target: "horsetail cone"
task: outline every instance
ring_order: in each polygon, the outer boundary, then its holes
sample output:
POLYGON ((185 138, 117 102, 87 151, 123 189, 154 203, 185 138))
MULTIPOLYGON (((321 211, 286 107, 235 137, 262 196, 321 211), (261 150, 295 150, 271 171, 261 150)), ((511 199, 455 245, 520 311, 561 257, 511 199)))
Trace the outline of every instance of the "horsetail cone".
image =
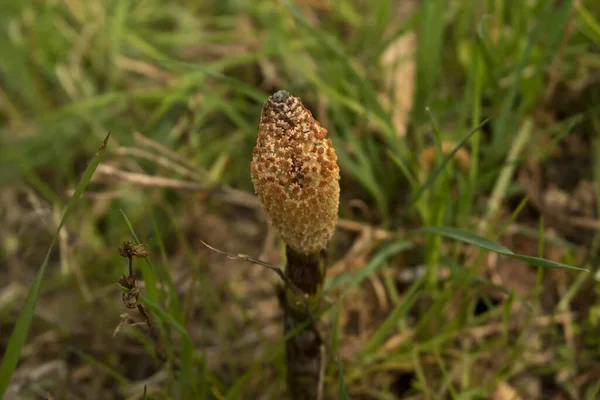
POLYGON ((305 254, 312 254, 325 249, 333 234, 338 217, 339 195, 339 168, 336 162, 337 156, 330 139, 326 138, 327 132, 304 106, 299 98, 291 95, 283 89, 268 98, 263 107, 258 129, 251 167, 251 176, 255 190, 270 220, 285 243, 296 251, 305 254))

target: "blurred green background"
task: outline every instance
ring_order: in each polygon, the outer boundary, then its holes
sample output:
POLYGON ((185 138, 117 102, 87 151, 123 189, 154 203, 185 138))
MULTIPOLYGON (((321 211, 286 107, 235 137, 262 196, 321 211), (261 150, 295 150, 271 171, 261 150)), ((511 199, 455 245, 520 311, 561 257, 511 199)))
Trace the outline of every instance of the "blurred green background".
POLYGON ((0 374, 0 380, 10 380, 5 399, 92 399, 143 398, 166 399, 286 399, 285 366, 278 305, 273 289, 278 277, 260 266, 225 257, 201 246, 200 239, 228 252, 247 254, 281 266, 283 250, 254 196, 248 170, 262 103, 279 88, 298 96, 328 130, 339 157, 342 190, 339 228, 331 245, 330 308, 323 316, 333 352, 339 357, 343 375, 334 361, 326 374, 326 398, 342 398, 344 389, 352 399, 596 399, 600 390, 600 351, 597 332, 600 315, 596 277, 600 222, 597 218, 600 183, 600 6, 597 1, 418 0, 175 1, 153 0, 25 0, 0 4, 0 354, 7 354, 10 334, 78 181, 107 133, 112 135, 99 167, 56 240, 41 285, 39 301, 14 375, 0 374), (124 306, 118 280, 128 269, 118 247, 135 233, 151 254, 145 259, 134 259, 140 292, 147 297, 159 338, 154 340, 140 313, 124 306), (591 272, 537 268, 523 261, 414 231, 425 226, 459 228, 499 242, 516 252, 584 268, 591 272))

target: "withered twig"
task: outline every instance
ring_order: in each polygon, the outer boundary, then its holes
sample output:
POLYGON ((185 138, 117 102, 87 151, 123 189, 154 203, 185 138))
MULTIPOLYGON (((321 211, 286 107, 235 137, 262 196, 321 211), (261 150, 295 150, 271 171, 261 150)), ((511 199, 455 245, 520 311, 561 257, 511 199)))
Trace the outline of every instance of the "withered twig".
POLYGON ((97 168, 98 176, 102 176, 119 179, 119 180, 145 187, 158 187, 171 188, 180 190, 201 191, 205 191, 209 188, 205 185, 194 182, 158 176, 154 176, 138 173, 128 172, 120 170, 110 165, 101 165, 97 168))
POLYGON ((199 170, 197 165, 183 156, 179 153, 160 143, 155 141, 139 132, 134 132, 133 137, 136 142, 157 152, 164 155, 190 170, 191 170, 200 175, 208 176, 209 174, 204 170, 199 170))
POLYGON ((200 241, 202 244, 211 250, 223 255, 231 259, 244 261, 263 266, 275 272, 282 280, 285 286, 292 290, 297 297, 303 300, 303 305, 307 314, 310 323, 314 327, 322 342, 326 344, 327 342, 323 340, 323 336, 318 328, 317 320, 311 310, 307 298, 308 296, 286 276, 282 268, 269 263, 238 252, 237 254, 225 252, 214 247, 201 240, 200 241))
POLYGON ((172 171, 180 175, 193 180, 203 179, 196 172, 178 164, 165 157, 140 148, 123 146, 116 149, 114 153, 119 155, 136 157, 145 159, 154 163, 159 166, 172 171))
POLYGON ((284 273, 283 269, 281 268, 266 262, 241 253, 236 254, 230 253, 217 249, 212 246, 201 240, 199 241, 208 248, 218 253, 226 256, 231 259, 238 260, 246 261, 255 264, 263 266, 273 271, 281 278, 285 285, 289 287, 294 293, 301 298, 305 298, 304 292, 299 289, 284 273))
MULTIPOLYGON (((137 309, 142 316, 148 328, 149 335, 156 347, 156 353, 159 360, 164 363, 168 363, 168 358, 165 353, 165 349, 160 342, 160 336, 157 328, 149 314, 143 305, 139 300, 140 291, 137 287, 137 277, 133 271, 133 257, 146 257, 148 254, 144 244, 135 245, 130 241, 125 241, 119 250, 121 256, 128 258, 128 266, 129 276, 123 275, 119 280, 119 284, 127 290, 122 293, 122 300, 125 306, 130 309, 137 309)), ((177 373, 178 366, 174 364, 174 369, 177 373)))

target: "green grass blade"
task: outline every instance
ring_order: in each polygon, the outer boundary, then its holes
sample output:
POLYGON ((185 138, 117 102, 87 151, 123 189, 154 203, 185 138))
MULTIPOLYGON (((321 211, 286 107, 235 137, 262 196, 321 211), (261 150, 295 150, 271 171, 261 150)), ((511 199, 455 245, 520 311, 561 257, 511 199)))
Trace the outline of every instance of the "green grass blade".
POLYGON ((431 233, 457 240, 483 248, 500 254, 509 255, 515 254, 511 250, 503 246, 488 239, 471 232, 461 230, 449 227, 425 227, 418 230, 420 232, 431 233))
POLYGON ((375 352, 381 345, 397 327, 400 320, 406 316, 420 296, 419 290, 422 286, 424 279, 422 278, 413 283, 412 285, 404 295, 402 301, 398 302, 382 324, 379 327, 371 336, 369 340, 365 345, 360 354, 364 357, 375 352))
POLYGON ((222 73, 209 68, 204 65, 162 59, 157 61, 166 67, 173 67, 171 68, 179 67, 184 70, 200 72, 206 76, 214 77, 220 80, 230 87, 236 90, 240 93, 242 93, 262 104, 268 96, 265 92, 247 83, 235 78, 233 78, 222 73))
POLYGON ((390 159, 401 171, 403 175, 409 183, 411 187, 417 189, 418 183, 412 172, 410 170, 408 165, 403 158, 399 157, 390 150, 388 149, 387 154, 390 159))
POLYGON ((187 332, 183 326, 171 315, 164 310, 156 303, 143 296, 140 296, 140 301, 147 307, 162 321, 173 328, 182 335, 185 339, 191 340, 187 332))
POLYGON ((569 269, 590 272, 583 268, 572 266, 565 264, 548 260, 542 258, 514 253, 509 249, 503 246, 471 232, 449 227, 425 227, 417 230, 417 232, 436 234, 441 236, 450 238, 474 245, 490 251, 524 261, 533 265, 544 268, 550 268, 569 269))
POLYGON ((582 32, 597 44, 600 44, 600 24, 594 17, 590 11, 585 7, 581 1, 574 2, 580 21, 580 28, 582 32))
POLYGON ((419 188, 415 194, 410 198, 409 205, 414 204, 424 193, 428 189, 429 189, 437 178, 445 168, 448 163, 452 160, 456 152, 462 147, 466 145, 467 141, 485 125, 489 120, 489 118, 480 123, 473 129, 471 131, 444 159, 440 165, 431 174, 423 186, 419 188))
POLYGON ((111 84, 114 84, 118 70, 117 62, 118 58, 121 54, 123 43, 124 33, 127 28, 127 20, 130 4, 128 0, 118 2, 116 7, 115 16, 112 21, 111 32, 111 46, 110 59, 111 65, 109 66, 110 72, 110 78, 111 84))
MULTIPOLYGON (((494 59, 493 52, 483 32, 484 29, 483 25, 484 21, 483 19, 478 25, 476 31, 475 40, 475 44, 479 54, 481 61, 485 67, 483 70, 490 71, 494 71, 494 67, 498 62, 494 59)), ((500 90, 499 84, 497 79, 490 79, 486 82, 489 82, 494 91, 499 92, 500 90)), ((490 29, 487 26, 485 29, 490 29)))
POLYGON ((108 133, 97 152, 95 154, 85 171, 80 181, 77 186, 73 195, 67 206, 59 225, 55 237, 56 237, 66 222, 75 206, 91 179, 95 171, 101 160, 102 155, 104 152, 111 133, 108 133))
POLYGON ((425 112, 426 108, 431 106, 434 96, 436 80, 438 79, 441 71, 441 62, 444 39, 444 27, 445 25, 444 16, 447 6, 445 1, 441 0, 424 1, 420 8, 418 36, 419 36, 419 45, 416 51, 417 72, 416 81, 416 90, 415 99, 413 107, 413 118, 418 123, 424 122, 426 117, 425 112))
POLYGON ((350 400, 350 397, 348 396, 344 380, 342 364, 338 356, 337 362, 338 366, 339 386, 339 399, 344 400, 350 400))
MULTIPOLYGON (((400 141, 396 140, 397 138, 390 116, 384 109, 378 98, 376 90, 369 80, 365 79, 361 75, 350 61, 350 57, 344 52, 344 46, 333 36, 313 27, 292 1, 286 0, 284 4, 296 21, 304 27, 307 33, 313 36, 318 42, 320 46, 330 52, 330 57, 334 57, 342 68, 358 86, 362 101, 353 101, 346 95, 335 99, 343 103, 353 102, 360 108, 364 108, 369 120, 382 130, 392 148, 397 151, 401 151, 400 141)), ((326 90, 331 88, 329 84, 319 85, 321 90, 326 90)), ((327 95, 333 95, 329 91, 327 95)))
POLYGON ((29 330, 34 314, 35 308, 39 295, 40 288, 51 253, 61 230, 91 179, 96 169, 100 162, 110 136, 109 132, 89 164, 77 186, 75 191, 67 206, 53 239, 49 247, 44 260, 38 272, 35 280, 28 294, 22 309, 17 319, 0 366, 0 397, 3 397, 20 357, 21 350, 27 338, 29 330))
MULTIPOLYGON (((153 312, 158 317, 161 322, 170 326, 183 335, 181 342, 181 370, 180 381, 184 383, 183 386, 190 387, 192 391, 196 390, 196 381, 197 375, 194 370, 193 355, 194 355, 193 344, 184 327, 185 321, 185 315, 181 308, 174 284, 170 275, 168 268, 164 267, 160 279, 157 276, 157 270, 153 265, 149 258, 145 257, 140 267, 145 281, 148 298, 142 300, 153 312), (157 283, 159 280, 167 285, 171 299, 165 311, 160 305, 158 288, 157 283)), ((164 259, 167 257, 164 254, 164 246, 160 231, 151 210, 148 211, 157 242, 164 259)), ((140 240, 124 212, 120 210, 121 214, 132 237, 139 244, 140 240)), ((193 394, 194 398, 198 398, 197 394, 193 394)))
POLYGON ((234 400, 239 399, 243 397, 243 391, 245 388, 245 386, 249 381, 260 369, 260 368, 264 366, 260 363, 255 363, 252 367, 247 370, 228 390, 224 397, 227 400, 234 400))
POLYGON ((538 39, 542 24, 543 18, 548 18, 547 9, 552 2, 547 2, 544 8, 543 17, 537 19, 533 28, 530 34, 526 39, 526 45, 522 54, 514 71, 515 76, 503 102, 499 116, 494 122, 493 128, 492 149, 494 149, 493 158, 498 154, 504 154, 508 148, 508 139, 512 136, 510 134, 514 127, 515 115, 515 105, 518 99, 519 91, 522 82, 524 71, 531 59, 534 45, 538 39))
POLYGON ((401 241, 392 243, 382 249, 373 257, 369 263, 359 270, 341 274, 331 279, 328 279, 325 284, 325 291, 328 291, 342 285, 347 292, 352 288, 359 285, 364 280, 377 271, 381 267, 385 265, 385 261, 394 255, 409 248, 413 247, 413 243, 408 241, 401 241))
POLYGON ((70 350, 80 358, 86 363, 90 365, 97 371, 102 373, 118 382, 120 386, 124 387, 130 385, 132 382, 128 378, 124 376, 118 371, 117 371, 111 366, 89 354, 76 348, 72 347, 70 350))
MULTIPOLYGON (((138 264, 140 269, 142 272, 142 277, 145 282, 146 286, 146 292, 148 297, 153 303, 157 303, 158 301, 157 279, 155 271, 147 257, 144 257, 142 263, 138 264)), ((136 244, 141 244, 140 240, 136 234, 131 223, 126 215, 123 210, 119 210, 132 237, 133 237, 136 244)))

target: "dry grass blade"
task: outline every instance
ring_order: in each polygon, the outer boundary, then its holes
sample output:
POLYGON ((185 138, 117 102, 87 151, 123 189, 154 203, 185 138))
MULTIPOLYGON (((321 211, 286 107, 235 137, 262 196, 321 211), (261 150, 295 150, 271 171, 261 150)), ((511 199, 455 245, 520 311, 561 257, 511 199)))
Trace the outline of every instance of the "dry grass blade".
POLYGON ((499 382, 492 396, 492 400, 521 400, 522 398, 514 388, 507 383, 503 382, 499 382))
POLYGON ((152 162, 159 166, 191 179, 198 180, 202 178, 200 174, 184 166, 182 166, 172 161, 168 158, 151 152, 144 149, 132 147, 120 147, 115 150, 115 154, 126 156, 131 156, 145 159, 152 162))
POLYGON ((134 132, 133 136, 135 141, 144 146, 156 151, 160 154, 162 154, 167 157, 184 166, 190 170, 195 171, 199 174, 208 176, 208 174, 203 171, 203 173, 198 172, 198 168, 199 167, 178 153, 172 150, 166 146, 153 140, 142 134, 138 132, 134 132))
POLYGON ((112 178, 145 187, 153 187, 168 188, 191 191, 205 191, 209 188, 205 185, 193 182, 159 176, 152 176, 144 174, 124 171, 109 165, 103 165, 98 168, 99 180, 103 177, 108 178, 112 178))
POLYGON ((282 280, 295 294, 301 298, 305 297, 303 292, 286 276, 281 268, 260 260, 254 258, 248 255, 242 254, 238 254, 228 253, 213 247, 201 240, 200 241, 202 244, 213 251, 226 256, 231 259, 238 260, 246 261, 255 264, 263 266, 275 272, 282 280))
POLYGON ((121 69, 127 71, 131 71, 139 74, 153 79, 160 82, 170 82, 176 78, 170 73, 156 66, 143 61, 130 58, 122 56, 119 56, 116 61, 117 66, 121 69))
POLYGON ((390 112, 395 130, 398 136, 405 137, 407 130, 407 124, 411 113, 415 87, 416 69, 416 61, 414 57, 416 45, 416 33, 409 31, 392 42, 386 49, 381 56, 381 63, 384 73, 384 89, 392 93, 383 92, 380 96, 380 100, 390 112))
POLYGON ((301 290, 298 286, 294 284, 284 272, 282 268, 244 254, 239 254, 230 253, 217 249, 203 241, 199 240, 202 244, 211 250, 223 255, 234 260, 240 260, 263 266, 275 272, 282 280, 286 287, 293 291, 294 295, 303 302, 302 306, 305 308, 308 318, 312 325, 316 330, 322 342, 326 344, 321 335, 316 328, 318 325, 317 320, 311 310, 308 300, 308 295, 301 290))
POLYGON ((200 192, 207 196, 216 196, 225 201, 231 204, 252 208, 256 208, 260 206, 258 199, 249 193, 223 185, 209 185, 187 180, 176 179, 167 177, 124 171, 110 165, 101 165, 98 170, 100 176, 94 180, 110 181, 109 178, 143 187, 152 188, 167 188, 185 191, 200 192))

